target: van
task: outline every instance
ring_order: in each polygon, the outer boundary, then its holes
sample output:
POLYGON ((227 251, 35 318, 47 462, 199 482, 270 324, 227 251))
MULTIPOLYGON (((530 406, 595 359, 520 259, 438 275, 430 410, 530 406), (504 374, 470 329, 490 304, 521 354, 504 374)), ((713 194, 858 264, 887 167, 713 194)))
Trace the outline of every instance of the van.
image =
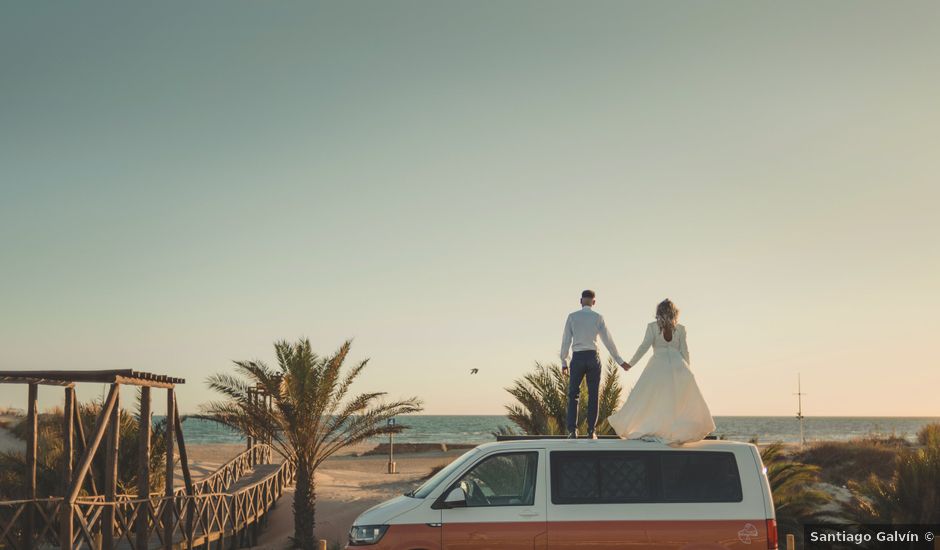
POLYGON ((777 549, 776 524, 769 483, 756 446, 732 441, 705 440, 676 447, 642 440, 522 438, 481 445, 467 452, 411 492, 375 506, 359 516, 350 531, 348 549, 367 547, 377 550, 557 550, 576 548, 734 549, 777 549))

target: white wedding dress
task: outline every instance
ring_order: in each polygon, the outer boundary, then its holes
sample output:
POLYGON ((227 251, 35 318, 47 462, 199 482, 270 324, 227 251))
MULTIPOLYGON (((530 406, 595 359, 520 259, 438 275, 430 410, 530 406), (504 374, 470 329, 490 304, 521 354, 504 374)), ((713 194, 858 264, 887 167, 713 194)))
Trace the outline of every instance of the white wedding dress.
POLYGON ((671 444, 678 444, 700 440, 716 429, 714 421, 697 385, 689 366, 689 355, 684 325, 677 325, 669 342, 665 339, 657 323, 653 322, 648 325, 644 340, 629 364, 634 366, 652 346, 653 354, 630 393, 624 406, 608 418, 608 422, 622 439, 655 439, 671 444))

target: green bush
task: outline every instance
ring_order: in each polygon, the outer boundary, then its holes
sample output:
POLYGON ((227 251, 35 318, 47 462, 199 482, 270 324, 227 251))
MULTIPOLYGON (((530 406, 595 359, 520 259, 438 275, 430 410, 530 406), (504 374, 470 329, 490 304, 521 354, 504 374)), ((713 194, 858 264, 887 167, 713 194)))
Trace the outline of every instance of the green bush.
POLYGON ((897 461, 895 470, 888 480, 872 475, 862 482, 851 481, 849 486, 856 495, 851 507, 851 511, 859 523, 932 524, 940 523, 940 446, 934 445, 915 451, 909 451, 902 453, 897 461))

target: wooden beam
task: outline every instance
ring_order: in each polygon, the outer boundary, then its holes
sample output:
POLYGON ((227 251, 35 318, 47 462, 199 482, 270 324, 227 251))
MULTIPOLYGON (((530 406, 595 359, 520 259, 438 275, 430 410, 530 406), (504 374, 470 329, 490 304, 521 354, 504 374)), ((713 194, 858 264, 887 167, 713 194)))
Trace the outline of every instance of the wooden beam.
POLYGON ((192 478, 188 464, 187 455, 178 407, 177 407, 174 414, 175 424, 175 435, 176 441, 179 451, 181 467, 187 494, 192 495, 194 494, 192 478))
POLYGON ((175 388, 175 383, 159 380, 150 380, 141 378, 118 375, 114 377, 116 383, 134 385, 142 387, 152 387, 164 389, 175 388))
POLYGON ((65 371, 59 370, 18 371, 0 371, 0 380, 9 383, 31 383, 30 380, 45 384, 62 385, 77 382, 120 383, 148 386, 186 383, 184 379, 135 371, 131 369, 117 369, 115 370, 65 371))
MULTIPOLYGON (((119 384, 114 384, 116 399, 110 415, 107 446, 105 473, 105 499, 107 503, 116 503, 117 495, 118 470, 120 439, 120 407, 119 384)), ((104 506, 102 514, 102 550, 114 550, 114 542, 116 511, 116 505, 104 506)))
POLYGON ((167 392, 166 425, 165 431, 166 459, 165 486, 165 500, 163 524, 164 532, 163 542, 165 550, 173 550, 173 543, 174 522, 173 520, 175 504, 174 497, 174 448, 176 423, 175 418, 175 400, 174 391, 171 387, 167 392))
MULTIPOLYGON (((64 498, 72 482, 74 458, 74 431, 76 411, 75 390, 73 386, 67 386, 65 390, 65 402, 63 412, 63 471, 62 480, 63 484, 62 493, 64 498)), ((72 508, 67 502, 63 502, 60 509, 60 547, 64 550, 71 548, 71 542, 74 537, 74 528, 72 512, 72 508)))
MULTIPOLYGON (((38 394, 38 385, 32 382, 28 387, 27 418, 27 445, 26 449, 27 489, 26 499, 33 500, 37 499, 37 459, 38 437, 38 412, 37 408, 38 394)), ((29 506, 26 511, 25 528, 23 534, 24 546, 28 549, 33 547, 33 536, 36 530, 35 519, 35 511, 33 506, 29 506)))
POLYGON ((72 482, 66 501, 71 504, 74 504, 80 492, 81 486, 91 466, 95 454, 103 438, 109 423, 109 419, 118 399, 118 391, 116 385, 112 385, 101 411, 98 416, 96 424, 97 428, 92 440, 85 450, 78 469, 72 482))
POLYGON ((24 376, 0 376, 0 383, 9 384, 30 384, 45 385, 69 387, 75 384, 72 382, 60 380, 52 380, 34 377, 24 376))
MULTIPOLYGON (((151 440, 151 387, 142 387, 140 391, 140 404, 138 430, 138 466, 137 499, 149 499, 149 495, 151 440)), ((139 507, 136 528, 137 549, 148 549, 150 535, 149 530, 148 502, 139 507)))
MULTIPOLYGON (((81 408, 79 403, 76 400, 73 411, 74 412, 75 424, 77 431, 78 440, 80 448, 79 452, 83 455, 87 447, 87 442, 81 414, 81 408)), ((94 472, 89 472, 88 478, 91 492, 92 495, 97 495, 98 493, 97 485, 95 479, 94 472)))
MULTIPOLYGON (((187 495, 194 496, 194 488, 191 474, 188 463, 188 458, 178 408, 177 403, 174 416, 176 429, 175 432, 177 445, 179 449, 180 461, 182 471, 187 495)), ((185 523, 185 531, 190 537, 193 535, 194 511, 195 500, 190 498, 190 504, 187 508, 185 523)))

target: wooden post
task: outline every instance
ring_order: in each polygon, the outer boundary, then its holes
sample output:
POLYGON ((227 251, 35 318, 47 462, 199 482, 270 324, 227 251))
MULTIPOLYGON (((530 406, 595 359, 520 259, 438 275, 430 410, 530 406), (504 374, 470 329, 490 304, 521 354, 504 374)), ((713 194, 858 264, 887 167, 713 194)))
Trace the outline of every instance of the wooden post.
MULTIPOLYGON (((112 411, 118 399, 117 386, 112 384, 111 389, 97 419, 95 435, 84 451, 77 471, 74 477, 61 509, 63 524, 67 524, 71 530, 72 517, 75 503, 85 478, 89 471, 95 454, 108 426, 112 411)), ((60 543, 63 549, 71 548, 71 539, 63 539, 60 543)))
POLYGON ((318 550, 326 550, 327 548, 327 541, 321 538, 318 542, 318 550))
POLYGON ((137 498, 146 500, 139 507, 136 526, 136 544, 138 549, 148 549, 150 535, 149 530, 149 493, 151 441, 151 387, 143 386, 140 390, 140 404, 138 434, 138 469, 137 498))
MULTIPOLYGON (((37 499, 37 458, 38 436, 38 413, 37 409, 38 391, 38 385, 32 382, 28 387, 27 417, 28 427, 26 455, 27 479, 27 490, 26 499, 33 500, 37 499)), ((33 537, 36 530, 34 504, 29 504, 26 510, 25 527, 23 535, 24 547, 28 549, 33 548, 33 537)))
POLYGON ((166 460, 164 521, 164 534, 163 541, 165 550, 172 550, 173 544, 174 521, 173 520, 175 504, 174 498, 174 448, 176 423, 175 418, 175 402, 174 389, 168 388, 167 393, 166 428, 165 434, 167 454, 166 460))
POLYGON ((795 535, 793 534, 787 534, 786 539, 786 549, 789 550, 794 550, 796 549, 795 540, 795 535))
POLYGON ((63 412, 63 468, 62 479, 63 487, 62 494, 65 495, 71 482, 73 471, 74 449, 74 423, 75 391, 74 387, 70 386, 65 388, 65 402, 63 412))
MULTIPOLYGON (((63 412, 63 480, 62 494, 65 499, 72 481, 74 453, 74 423, 76 405, 75 400, 75 390, 73 386, 67 386, 65 390, 65 402, 63 412)), ((60 512, 60 545, 63 549, 70 548, 74 533, 72 519, 71 508, 67 502, 63 502, 60 512)))
POLYGON ((115 391, 116 399, 110 415, 108 434, 105 474, 105 499, 106 505, 102 513, 102 550, 113 550, 115 529, 119 454, 120 438, 120 384, 111 384, 115 391))
MULTIPOLYGON (((253 453, 252 449, 254 444, 254 439, 250 434, 246 434, 247 446, 246 450, 250 451, 248 460, 249 462, 249 466, 254 467, 253 453)), ((252 405, 254 401, 254 390, 249 388, 247 391, 248 399, 248 404, 249 410, 252 405)))

